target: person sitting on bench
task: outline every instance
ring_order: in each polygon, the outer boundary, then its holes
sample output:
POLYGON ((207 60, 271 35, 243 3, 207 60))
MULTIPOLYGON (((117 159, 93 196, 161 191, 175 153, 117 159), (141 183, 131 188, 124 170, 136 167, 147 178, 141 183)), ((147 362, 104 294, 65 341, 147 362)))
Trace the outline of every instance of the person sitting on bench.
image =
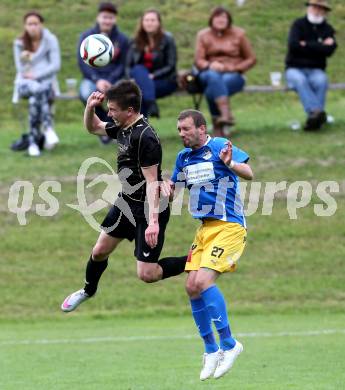
POLYGON ((213 123, 214 136, 225 136, 224 127, 234 125, 234 118, 231 111, 229 97, 242 90, 245 84, 244 73, 256 64, 256 58, 244 30, 232 24, 232 17, 229 11, 223 7, 217 7, 212 11, 209 21, 209 27, 201 30, 197 33, 195 56, 195 65, 200 70, 199 79, 203 87, 205 96, 206 96, 213 123))
POLYGON ((337 46, 335 39, 335 31, 331 25, 326 22, 326 15, 331 9, 326 0, 312 0, 307 3, 307 15, 294 21, 290 30, 288 41, 288 51, 286 59, 286 78, 288 87, 296 90, 298 94, 308 118, 305 124, 304 129, 308 131, 317 130, 327 121, 327 116, 325 110, 325 104, 328 87, 327 75, 325 71, 327 63, 327 58, 333 54, 337 46))

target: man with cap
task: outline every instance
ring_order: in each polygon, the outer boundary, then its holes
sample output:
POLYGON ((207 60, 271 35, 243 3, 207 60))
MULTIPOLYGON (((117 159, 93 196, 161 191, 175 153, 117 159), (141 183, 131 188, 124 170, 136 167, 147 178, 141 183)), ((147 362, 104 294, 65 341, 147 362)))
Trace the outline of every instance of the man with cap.
POLYGON ((327 58, 333 54, 337 47, 334 28, 326 21, 326 17, 331 8, 329 4, 326 0, 311 0, 306 3, 307 11, 305 16, 294 21, 291 27, 288 40, 288 52, 286 58, 286 75, 287 85, 297 92, 307 115, 307 119, 304 128, 307 131, 318 130, 327 120, 327 116, 325 110, 325 104, 328 87, 328 80, 326 72, 327 58))
MULTIPOLYGON (((114 84, 124 76, 124 67, 129 41, 126 35, 119 31, 117 24, 117 17, 118 11, 116 6, 110 2, 101 2, 98 7, 98 13, 95 26, 82 33, 79 42, 77 52, 78 63, 83 77, 80 87, 80 98, 85 105, 89 96, 96 91, 104 93, 114 84), (79 48, 82 41, 88 36, 94 34, 104 34, 112 41, 115 50, 113 60, 106 66, 99 68, 92 68, 83 62, 79 54, 79 48)), ((107 122, 111 120, 107 116, 107 112, 101 105, 96 108, 96 114, 101 120, 107 122)), ((99 137, 103 143, 108 143, 111 139, 106 136, 99 137)))

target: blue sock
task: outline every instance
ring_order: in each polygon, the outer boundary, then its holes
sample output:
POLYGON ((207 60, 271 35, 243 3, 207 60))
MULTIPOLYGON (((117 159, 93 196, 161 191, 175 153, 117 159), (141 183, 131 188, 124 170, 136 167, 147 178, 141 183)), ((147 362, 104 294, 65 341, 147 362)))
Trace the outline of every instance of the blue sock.
POLYGON ((215 340, 211 324, 211 319, 208 312, 204 302, 202 298, 198 298, 196 299, 192 299, 190 300, 193 317, 200 334, 203 339, 205 347, 205 353, 211 353, 216 352, 219 348, 215 340))
POLYGON ((231 333, 229 324, 228 319, 225 300, 221 292, 216 285, 212 285, 212 286, 201 292, 201 296, 206 306, 208 312, 218 332, 220 339, 220 348, 224 350, 232 349, 235 345, 236 341, 231 337, 231 333))

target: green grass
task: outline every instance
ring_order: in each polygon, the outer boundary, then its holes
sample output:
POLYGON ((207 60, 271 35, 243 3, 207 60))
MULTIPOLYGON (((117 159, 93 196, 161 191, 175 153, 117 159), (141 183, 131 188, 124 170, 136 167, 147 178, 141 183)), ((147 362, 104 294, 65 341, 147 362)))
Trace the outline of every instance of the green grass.
MULTIPOLYGON (((1 326, 0 341, 1 378, 0 383, 1 390, 11 390, 22 388, 27 390, 54 389, 77 389, 155 390, 220 389, 237 388, 243 390, 255 389, 270 390, 330 390, 342 388, 345 378, 343 367, 345 334, 344 329, 345 314, 329 314, 321 312, 313 315, 299 315, 233 316, 233 329, 246 348, 229 374, 220 380, 198 381, 201 364, 202 344, 197 336, 192 319, 184 317, 164 317, 159 314, 148 319, 114 317, 106 319, 90 318, 86 321, 80 314, 69 314, 57 321, 8 323, 1 326)), ((88 310, 85 305, 79 312, 88 310)))
MULTIPOLYGON (((230 375, 219 382, 199 383, 201 344, 196 337, 184 339, 179 336, 195 334, 184 289, 184 275, 149 286, 137 280, 132 244, 123 243, 111 257, 110 265, 102 279, 98 295, 75 313, 64 317, 58 309, 64 297, 82 285, 85 265, 98 234, 88 226, 81 215, 66 204, 76 204, 76 177, 81 163, 90 156, 101 157, 113 164, 115 158, 114 147, 101 147, 97 139, 85 133, 81 120, 83 108, 79 102, 56 102, 56 128, 62 141, 57 149, 35 160, 9 150, 9 145, 25 128, 16 118, 26 110, 20 107, 12 109, 10 102, 13 74, 12 57, 8 54, 0 65, 3 93, 0 98, 1 131, 0 136, 0 254, 0 282, 1 300, 0 323, 0 389, 7 389, 181 389, 216 388, 263 389, 340 389, 345 379, 340 365, 344 360, 344 333, 263 337, 241 336, 247 350, 230 375), (35 191, 32 207, 26 215, 28 225, 20 226, 16 217, 7 207, 10 188, 16 180, 27 180, 33 183, 35 191), (35 205, 45 202, 38 195, 38 186, 47 179, 61 182, 61 193, 54 194, 59 204, 59 212, 50 218, 36 216, 35 205), (54 340, 94 338, 111 337, 109 342, 53 344, 17 343, 21 340, 54 340), (170 339, 144 339, 144 337, 169 335, 170 339), (142 339, 132 340, 138 334, 142 339)), ((304 180, 316 185, 322 180, 336 180, 340 185, 340 193, 334 195, 338 207, 333 217, 315 217, 313 205, 320 202, 314 190, 311 205, 297 211, 298 220, 289 220, 284 194, 277 195, 271 216, 262 216, 262 193, 257 212, 248 218, 248 244, 237 273, 222 277, 219 284, 228 302, 234 334, 254 332, 303 332, 326 329, 343 329, 345 236, 344 179, 344 92, 332 91, 328 97, 327 111, 335 117, 335 123, 314 134, 290 130, 289 123, 293 120, 304 121, 304 114, 295 94, 250 95, 242 93, 231 100, 238 125, 232 141, 250 154, 256 181, 273 182, 304 180)), ((248 75, 248 84, 267 83, 269 70, 283 70, 286 34, 291 21, 303 11, 300 1, 248 0, 245 7, 236 9, 232 0, 227 3, 234 11, 236 24, 245 27, 258 55, 259 63, 248 75)), ((39 8, 47 18, 47 24, 60 38, 63 56, 63 67, 59 79, 78 76, 74 54, 77 35, 92 23, 97 1, 16 1, 2 0, 0 6, 0 37, 5 50, 10 53, 12 40, 21 29, 21 14, 13 9, 39 8)), ((210 2, 189 0, 179 2, 143 0, 139 5, 136 1, 121 2, 121 28, 128 33, 133 32, 133 23, 143 8, 153 5, 161 9, 167 28, 175 34, 179 47, 180 67, 188 67, 191 62, 195 32, 205 24, 210 2)), ((170 172, 181 144, 176 134, 176 117, 180 110, 191 106, 191 99, 171 97, 160 101, 162 119, 153 123, 160 135, 164 149, 163 170, 170 172)), ((191 243, 197 224, 184 210, 182 216, 173 216, 168 227, 163 255, 184 254, 191 243)), ((330 60, 329 74, 332 81, 345 81, 344 45, 340 43, 336 56, 330 60)), ((334 9, 330 19, 337 29, 339 42, 344 42, 345 8, 342 1, 333 1, 334 9)), ((89 191, 89 202, 99 199, 106 187, 100 183, 89 191)), ((89 174, 110 173, 98 165, 89 174)), ((99 222, 107 211, 103 210, 96 215, 99 222)), ((201 110, 208 112, 204 101, 201 110)))

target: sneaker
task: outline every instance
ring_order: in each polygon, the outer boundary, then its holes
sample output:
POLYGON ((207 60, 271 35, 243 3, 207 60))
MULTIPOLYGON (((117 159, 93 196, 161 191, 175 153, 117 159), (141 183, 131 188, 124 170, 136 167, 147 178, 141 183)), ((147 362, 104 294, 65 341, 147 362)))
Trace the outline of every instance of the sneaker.
POLYGON ((325 113, 320 111, 314 111, 309 114, 305 124, 304 126, 304 130, 307 131, 314 131, 319 130, 324 122, 325 118, 325 113))
POLYGON ((243 346, 240 342, 236 341, 235 347, 230 350, 224 351, 221 350, 219 353, 219 359, 218 366, 215 371, 214 376, 214 378, 218 379, 219 378, 226 374, 232 367, 235 361, 240 354, 243 350, 243 346))
POLYGON ((35 143, 31 143, 28 148, 27 151, 28 149, 28 155, 31 157, 36 157, 40 156, 41 153, 40 152, 39 146, 35 143))
POLYGON ((200 380, 204 381, 205 380, 213 376, 218 365, 219 351, 217 351, 213 353, 204 353, 203 358, 203 367, 200 374, 200 380))
POLYGON ((52 128, 48 128, 44 133, 44 149, 48 150, 52 150, 59 142, 59 139, 56 133, 52 128))
POLYGON ((326 112, 324 111, 323 110, 320 114, 320 118, 321 126, 326 123, 327 123, 327 117, 328 117, 326 112))
POLYGON ((20 151, 27 150, 27 149, 29 146, 29 139, 28 134, 23 134, 20 138, 12 143, 11 148, 14 151, 20 151))
POLYGON ((65 312, 70 312, 76 309, 81 303, 90 298, 88 294, 84 292, 84 288, 73 293, 67 297, 64 301, 61 306, 61 310, 65 312))

